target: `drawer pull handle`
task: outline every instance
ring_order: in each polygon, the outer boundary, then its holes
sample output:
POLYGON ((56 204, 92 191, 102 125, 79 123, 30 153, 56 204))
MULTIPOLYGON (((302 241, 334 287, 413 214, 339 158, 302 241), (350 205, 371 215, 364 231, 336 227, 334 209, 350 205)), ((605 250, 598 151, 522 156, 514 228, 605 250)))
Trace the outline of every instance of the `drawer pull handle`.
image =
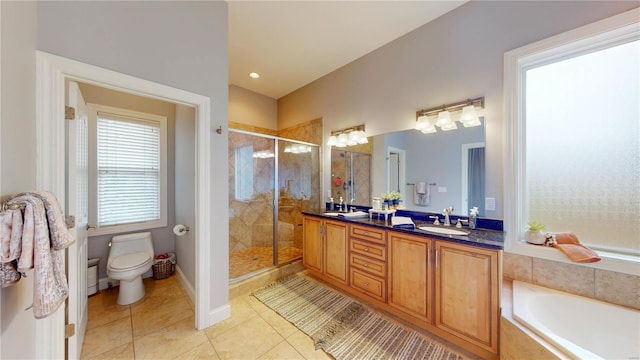
POLYGON ((363 286, 368 286, 368 282, 364 282, 366 283, 363 283, 363 286))
POLYGON ((363 267, 364 265, 364 267, 368 267, 368 263, 364 263, 363 267))
POLYGON ((365 231, 364 234, 366 236, 370 235, 369 234, 369 233, 365 231))
POLYGON ((368 252, 369 248, 367 247, 366 246, 363 250, 366 252, 368 252))

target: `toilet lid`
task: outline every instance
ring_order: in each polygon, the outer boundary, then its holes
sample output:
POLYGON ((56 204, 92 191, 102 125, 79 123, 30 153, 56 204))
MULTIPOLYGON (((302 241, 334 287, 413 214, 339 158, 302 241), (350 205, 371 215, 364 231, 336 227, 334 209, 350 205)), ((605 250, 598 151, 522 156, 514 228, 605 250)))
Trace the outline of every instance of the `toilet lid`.
POLYGON ((143 252, 136 252, 122 255, 114 258, 110 263, 111 269, 124 270, 140 266, 145 264, 150 261, 150 254, 143 252))

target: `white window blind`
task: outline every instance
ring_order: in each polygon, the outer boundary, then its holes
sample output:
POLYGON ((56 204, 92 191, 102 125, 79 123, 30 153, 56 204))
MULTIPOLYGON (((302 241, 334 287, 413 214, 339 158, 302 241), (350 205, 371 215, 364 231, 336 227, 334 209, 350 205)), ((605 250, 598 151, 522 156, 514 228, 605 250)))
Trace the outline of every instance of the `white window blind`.
POLYGON ((160 169, 161 157, 160 146, 161 122, 155 120, 128 118, 98 111, 97 128, 97 196, 98 208, 97 221, 99 227, 128 224, 160 220, 161 214, 161 173, 160 169))

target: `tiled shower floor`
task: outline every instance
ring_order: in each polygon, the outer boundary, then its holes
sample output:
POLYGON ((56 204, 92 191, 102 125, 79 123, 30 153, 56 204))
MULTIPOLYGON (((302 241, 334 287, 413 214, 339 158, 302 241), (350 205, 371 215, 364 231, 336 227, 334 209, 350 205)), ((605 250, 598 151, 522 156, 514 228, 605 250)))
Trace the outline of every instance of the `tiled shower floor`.
MULTIPOLYGON (((273 249, 270 247, 255 247, 232 252, 229 258, 229 278, 234 279, 246 274, 269 267, 273 264, 273 249)), ((280 264, 302 257, 302 249, 291 247, 282 247, 278 249, 278 260, 280 264)))

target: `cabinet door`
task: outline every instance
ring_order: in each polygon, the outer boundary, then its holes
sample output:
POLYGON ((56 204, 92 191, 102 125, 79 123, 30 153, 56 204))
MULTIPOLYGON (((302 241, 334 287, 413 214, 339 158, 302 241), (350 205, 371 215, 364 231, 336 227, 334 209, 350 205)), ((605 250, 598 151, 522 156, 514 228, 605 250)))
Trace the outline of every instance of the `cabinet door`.
POLYGON ((436 326, 444 330, 497 354, 498 348, 499 294, 500 284, 499 272, 500 251, 485 249, 438 241, 436 245, 436 326))
POLYGON ((343 223, 326 220, 324 226, 324 234, 325 238, 324 247, 325 264, 324 271, 325 275, 343 283, 347 284, 348 275, 347 268, 348 261, 347 252, 347 225, 343 223))
POLYGON ((322 264, 322 236, 321 231, 322 221, 320 218, 310 217, 303 217, 303 230, 304 234, 303 239, 303 265, 309 269, 314 270, 321 273, 323 269, 322 264))
POLYGON ((389 248, 390 263, 388 301, 389 305, 410 315, 429 323, 433 323, 432 314, 432 273, 430 269, 430 260, 432 240, 428 238, 411 236, 400 233, 389 232, 390 243, 389 248))

